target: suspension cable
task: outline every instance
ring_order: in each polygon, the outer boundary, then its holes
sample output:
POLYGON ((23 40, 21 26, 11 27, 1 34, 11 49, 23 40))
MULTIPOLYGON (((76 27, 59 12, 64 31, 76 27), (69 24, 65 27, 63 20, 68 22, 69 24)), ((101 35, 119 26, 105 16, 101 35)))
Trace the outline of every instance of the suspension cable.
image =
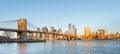
POLYGON ((35 28, 37 28, 35 25, 28 21, 27 20, 27 24, 35 28))
POLYGON ((11 20, 7 21, 1 21, 0 23, 12 22, 16 21, 18 20, 11 20))

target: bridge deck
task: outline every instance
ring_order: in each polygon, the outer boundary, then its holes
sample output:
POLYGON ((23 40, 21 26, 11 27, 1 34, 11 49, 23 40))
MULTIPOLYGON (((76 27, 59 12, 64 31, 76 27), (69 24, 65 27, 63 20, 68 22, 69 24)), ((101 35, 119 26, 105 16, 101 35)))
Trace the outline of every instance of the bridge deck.
MULTIPOLYGON (((59 35, 64 36, 69 36, 65 34, 54 33, 48 32, 46 32, 34 31, 27 30, 26 32, 34 33, 38 33, 49 34, 59 35)), ((0 28, 0 31, 5 31, 18 32, 23 32, 20 30, 14 29, 4 28, 0 28)))

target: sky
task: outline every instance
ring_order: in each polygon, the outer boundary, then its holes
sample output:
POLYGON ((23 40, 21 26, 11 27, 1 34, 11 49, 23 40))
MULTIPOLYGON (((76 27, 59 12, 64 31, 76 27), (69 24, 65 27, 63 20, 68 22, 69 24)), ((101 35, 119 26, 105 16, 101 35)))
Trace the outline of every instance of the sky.
POLYGON ((78 35, 79 34, 83 34, 84 30, 84 27, 89 26, 92 32, 94 32, 98 30, 99 29, 105 29, 110 33, 120 32, 120 0, 0 0, 0 21, 13 20, 19 19, 21 18, 25 18, 29 21, 33 23, 32 24, 36 25, 36 27, 40 27, 41 28, 45 26, 46 26, 50 29, 51 26, 54 26, 56 29, 61 28, 63 32, 66 30, 68 30, 68 24, 70 23, 74 25, 76 25, 78 35))

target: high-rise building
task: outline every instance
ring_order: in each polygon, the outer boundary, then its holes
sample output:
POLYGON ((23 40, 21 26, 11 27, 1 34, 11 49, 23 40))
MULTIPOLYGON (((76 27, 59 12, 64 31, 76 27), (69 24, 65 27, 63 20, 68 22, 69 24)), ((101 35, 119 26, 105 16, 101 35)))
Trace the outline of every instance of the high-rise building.
POLYGON ((40 28, 37 28, 37 31, 40 31, 40 28))
POLYGON ((72 25, 72 34, 77 35, 77 28, 76 30, 75 25, 72 25))
POLYGON ((42 32, 48 32, 48 28, 46 26, 42 28, 42 32))
POLYGON ((56 33, 61 34, 62 32, 62 31, 60 27, 57 31, 56 29, 56 33))
POLYGON ((68 25, 68 31, 71 32, 71 27, 72 27, 70 22, 68 25))
POLYGON ((50 32, 54 33, 54 29, 55 31, 54 27, 50 27, 50 32))
MULTIPOLYGON (((41 38, 41 34, 39 33, 38 32, 36 36, 38 37, 36 38, 41 38)), ((40 32, 40 28, 37 28, 37 31, 40 32)))
MULTIPOLYGON (((56 33, 58 34, 62 34, 62 31, 60 27, 57 31, 56 29, 56 33)), ((63 37, 64 36, 58 35, 56 35, 56 39, 62 39, 63 37)))
POLYGON ((97 30, 96 34, 99 40, 100 39, 104 39, 106 37, 107 33, 107 31, 103 29, 98 29, 100 30, 97 30))
MULTIPOLYGON (((48 32, 48 28, 46 26, 42 28, 42 32, 48 32)), ((43 38, 47 38, 45 39, 49 38, 48 34, 42 34, 43 38)))
MULTIPOLYGON (((53 40, 55 38, 54 34, 49 34, 49 40, 53 40)), ((54 29, 54 27, 50 27, 50 32, 53 33, 57 30, 54 29)))
POLYGON ((91 31, 89 27, 88 26, 84 28, 84 34, 85 36, 89 36, 91 33, 91 31))

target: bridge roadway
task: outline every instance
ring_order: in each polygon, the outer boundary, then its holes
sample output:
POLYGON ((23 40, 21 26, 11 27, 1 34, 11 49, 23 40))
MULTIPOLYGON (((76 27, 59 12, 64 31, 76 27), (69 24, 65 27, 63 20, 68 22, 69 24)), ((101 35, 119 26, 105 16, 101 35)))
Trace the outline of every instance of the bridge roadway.
MULTIPOLYGON (((26 32, 34 33, 38 33, 49 34, 53 34, 57 35, 66 36, 66 37, 70 35, 56 33, 46 32, 35 31, 27 30, 26 32)), ((0 28, 0 31, 5 31, 18 32, 24 32, 21 30, 14 29, 4 28, 0 28)), ((72 37, 74 37, 73 35, 72 37)))

